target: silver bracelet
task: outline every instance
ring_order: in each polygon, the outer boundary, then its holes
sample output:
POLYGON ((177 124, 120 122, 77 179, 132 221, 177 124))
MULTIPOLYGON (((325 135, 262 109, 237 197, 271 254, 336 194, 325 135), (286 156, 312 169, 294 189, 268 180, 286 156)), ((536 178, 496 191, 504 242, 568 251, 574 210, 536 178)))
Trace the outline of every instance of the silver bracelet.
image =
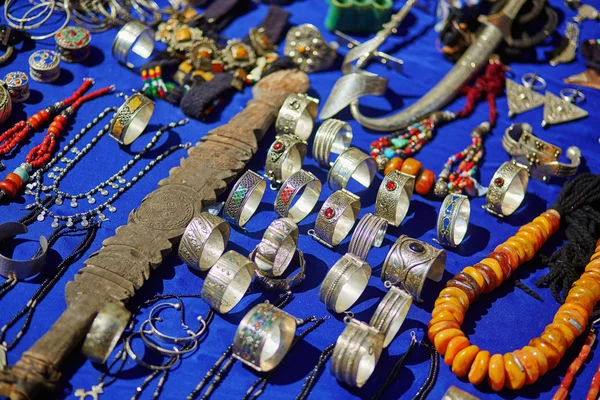
POLYGON ((375 312, 369 323, 372 326, 380 331, 384 336, 384 342, 383 347, 386 348, 392 341, 400 329, 409 311, 412 304, 412 296, 400 289, 393 286, 389 281, 384 284, 389 291, 379 303, 375 312))
POLYGON ((441 280, 445 268, 446 258, 446 254, 445 250, 435 248, 427 243, 409 237, 405 235, 401 235, 391 248, 384 262, 381 274, 381 279, 384 283, 387 281, 396 286, 400 286, 407 292, 412 295, 416 301, 422 301, 420 295, 426 279, 429 278, 437 282, 441 280))
POLYGON ((154 110, 155 103, 147 97, 140 93, 136 93, 127 98, 123 105, 121 105, 117 111, 109 129, 109 135, 118 142, 123 145, 129 145, 134 141, 142 134, 149 122, 154 110))
POLYGON ((374 371, 383 350, 384 336, 379 330, 350 317, 346 322, 347 326, 337 340, 333 351, 331 367, 331 373, 339 380, 351 386, 360 388, 366 383, 374 371))
POLYGON ((333 164, 332 155, 338 156, 348 149, 352 141, 353 135, 351 126, 346 122, 336 119, 328 119, 321 124, 315 135, 313 146, 313 156, 316 162, 323 167, 328 168, 333 164))
POLYGON ((276 132, 280 135, 294 135, 303 141, 307 141, 312 133, 314 122, 317 116, 319 100, 302 93, 297 94, 290 94, 285 100, 278 114, 275 124, 276 132))
POLYGON ((408 211, 415 184, 415 177, 411 175, 395 170, 393 170, 386 175, 379 188, 376 200, 375 211, 375 215, 384 219, 390 224, 397 227, 402 223, 408 211))
POLYGON ((144 64, 153 53, 155 44, 153 31, 141 22, 133 20, 124 25, 117 34, 112 45, 112 55, 120 63, 132 69, 136 68, 144 64))
POLYGON ((278 366, 290 349, 295 336, 297 325, 296 318, 269 303, 263 303, 255 306, 245 315, 237 328, 233 342, 233 357, 241 361, 255 370, 261 372, 268 372, 278 366))
POLYGON ((236 306, 246 293, 252 281, 254 275, 255 265, 251 260, 236 252, 231 250, 222 255, 215 265, 210 270, 205 279, 200 296, 216 311, 223 314, 228 312, 236 306))
POLYGON ((181 355, 177 354, 167 360, 165 364, 161 365, 156 365, 150 364, 144 361, 136 354, 131 345, 131 340, 136 336, 141 336, 140 331, 137 331, 125 337, 124 342, 124 348, 128 355, 139 365, 149 370, 156 371, 160 371, 169 370, 181 359, 181 355))
POLYGON ((146 325, 152 325, 153 321, 150 318, 141 323, 138 333, 140 337, 144 342, 145 346, 161 354, 161 355, 173 357, 174 356, 181 356, 193 352, 197 348, 198 344, 198 339, 191 341, 192 345, 190 346, 182 346, 180 349, 175 346, 171 349, 165 348, 154 342, 148 336, 156 332, 153 328, 147 331, 143 330, 146 325))
POLYGON ((81 351, 87 358, 96 363, 104 364, 111 353, 116 346, 131 317, 131 313, 120 303, 109 302, 100 310, 94 319, 90 328, 84 339, 81 351))
POLYGON ((162 322, 162 317, 154 317, 161 309, 168 308, 172 308, 181 312, 182 308, 180 303, 167 303, 158 304, 152 308, 146 321, 150 326, 152 335, 162 342, 171 344, 180 345, 199 340, 206 330, 207 326, 206 321, 200 316, 197 317, 197 321, 199 322, 200 326, 195 332, 185 325, 187 336, 177 337, 164 334, 156 327, 155 322, 162 322))
MULTIPOLYGON (((40 236, 39 241, 39 249, 30 259, 24 260, 15 260, 0 253, 0 275, 8 279, 26 279, 39 273, 46 265, 46 259, 48 247, 48 241, 44 236, 40 236)), ((0 225, 0 242, 28 232, 27 226, 18 222, 5 222, 0 225)))
POLYGON ((350 253, 347 253, 334 264, 325 277, 319 291, 319 298, 321 302, 325 304, 328 309, 334 312, 339 313, 346 311, 356 302, 367 286, 371 273, 371 267, 367 262, 350 253))
POLYGON ((277 135, 276 139, 269 149, 267 156, 265 168, 266 172, 265 177, 271 181, 271 188, 276 189, 288 178, 301 169, 307 150, 307 143, 292 135, 277 135))
POLYGON ((529 180, 529 176, 527 168, 517 163, 514 160, 503 163, 494 174, 490 183, 486 197, 486 203, 483 207, 485 210, 498 217, 509 216, 515 212, 524 200, 529 180))
POLYGON ((299 231, 298 227, 294 221, 288 218, 281 218, 272 222, 266 230, 261 241, 253 252, 250 257, 264 276, 279 277, 284 273, 290 264, 296 250, 299 236, 299 231))
POLYGON ((238 226, 243 227, 254 214, 258 208, 263 197, 266 187, 266 182, 264 178, 251 170, 247 170, 238 180, 234 185, 224 205, 223 212, 225 220, 238 226))
POLYGON ((370 156, 363 152, 358 148, 350 147, 340 155, 330 169, 328 176, 328 184, 332 190, 346 189, 351 179, 354 180, 364 188, 368 188, 371 184, 375 176, 377 169, 377 165, 374 159, 370 156))
POLYGON ((362 259, 366 260, 369 252, 372 247, 380 247, 387 231, 388 223, 385 219, 381 218, 370 213, 369 213, 362 217, 355 229, 348 248, 348 252, 353 254, 362 259))
POLYGON ((260 270, 256 269, 256 281, 265 287, 265 289, 270 291, 285 292, 290 291, 303 282, 306 276, 305 271, 306 262, 303 253, 299 248, 296 251, 298 262, 298 271, 285 277, 274 278, 263 274, 260 270))
POLYGON ((178 256, 191 268, 203 271, 210 269, 222 255, 227 245, 230 235, 230 227, 224 220, 207 212, 203 212, 197 217, 191 220, 184 232, 178 250, 178 256))
POLYGON ((276 212, 282 217, 287 217, 298 223, 308 216, 318 202, 322 189, 322 185, 319 179, 311 173, 301 169, 288 178, 281 186, 277 195, 274 206, 276 212), (299 192, 301 193, 297 200, 295 199, 299 192))
POLYGON ((326 246, 331 248, 338 245, 349 233, 354 225, 361 207, 359 197, 345 190, 339 190, 335 192, 326 200, 317 216, 315 223, 315 227, 307 232, 313 238, 326 246))
POLYGON ((467 196, 459 194, 448 194, 445 198, 441 206, 438 216, 436 233, 439 245, 454 247, 458 246, 463 240, 466 235, 469 223, 471 207, 469 199, 467 196))

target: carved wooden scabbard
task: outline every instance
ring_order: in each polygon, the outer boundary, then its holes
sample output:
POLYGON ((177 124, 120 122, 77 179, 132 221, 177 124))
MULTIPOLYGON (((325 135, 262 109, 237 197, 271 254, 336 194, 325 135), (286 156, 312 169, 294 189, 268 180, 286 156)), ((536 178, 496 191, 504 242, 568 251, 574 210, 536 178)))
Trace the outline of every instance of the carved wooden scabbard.
POLYGON ((168 177, 159 182, 158 189, 147 195, 138 208, 130 213, 127 225, 117 228, 115 235, 105 240, 101 249, 84 262, 84 266, 66 287, 67 310, 63 313, 48 332, 29 349, 16 364, 0 372, 0 394, 15 400, 32 399, 44 391, 56 388, 60 379, 59 367, 71 353, 79 347, 98 311, 108 302, 126 302, 142 287, 152 272, 179 241, 187 224, 222 193, 243 168, 258 149, 258 143, 274 122, 279 109, 288 95, 307 91, 309 86, 308 75, 296 70, 274 72, 260 81, 253 88, 253 99, 248 102, 247 107, 235 116, 226 124, 211 131, 188 152, 188 157, 181 160, 180 166, 172 169, 168 177))

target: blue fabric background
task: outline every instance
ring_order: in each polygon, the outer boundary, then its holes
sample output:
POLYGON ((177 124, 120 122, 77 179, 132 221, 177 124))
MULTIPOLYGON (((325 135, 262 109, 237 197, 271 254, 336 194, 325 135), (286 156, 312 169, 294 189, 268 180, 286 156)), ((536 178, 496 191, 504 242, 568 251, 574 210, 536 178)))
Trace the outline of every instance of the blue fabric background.
MULTIPOLYGON (((524 204, 513 216, 502 221, 482 211, 483 198, 472 199, 472 216, 468 239, 456 250, 449 250, 445 276, 440 284, 428 282, 424 290, 424 302, 413 306, 398 336, 383 354, 374 374, 364 388, 358 390, 339 384, 329 372, 329 364, 313 390, 312 398, 369 398, 382 384, 390 369, 407 348, 413 330, 419 339, 424 337, 435 297, 446 281, 465 266, 475 263, 524 224, 553 204, 560 190, 560 185, 531 181, 524 204)), ((558 306, 547 289, 536 289, 544 299, 543 304, 506 283, 489 295, 482 296, 467 314, 464 329, 472 342, 494 353, 504 353, 523 346, 549 323, 558 306)), ((390 91, 387 97, 364 101, 374 115, 399 109, 417 100, 453 66, 437 52, 433 16, 414 8, 395 36, 384 45, 384 50, 406 61, 403 75, 374 66, 372 70, 390 77, 390 91)), ((505 97, 498 100, 500 116, 497 126, 485 142, 486 156, 478 179, 486 185, 500 164, 510 159, 501 146, 501 135, 511 122, 529 122, 541 138, 566 148, 571 145, 580 146, 586 160, 580 170, 600 173, 599 149, 600 93, 590 89, 582 89, 588 99, 582 106, 591 113, 587 119, 543 130, 540 126, 542 107, 509 121, 505 97)), ((72 93, 84 77, 94 77, 97 88, 115 83, 122 92, 141 87, 140 75, 117 64, 109 53, 116 29, 105 33, 93 35, 91 58, 83 64, 62 64, 61 79, 53 85, 31 82, 32 96, 26 104, 14 106, 13 114, 7 126, 72 93)), ((170 376, 164 388, 162 399, 184 399, 231 342, 238 323, 251 306, 275 296, 262 294, 261 288, 253 285, 252 292, 229 315, 217 316, 199 350, 185 360, 170 376)), ((368 321, 385 292, 378 272, 390 246, 401 233, 429 242, 435 237, 434 228, 440 201, 414 195, 408 216, 401 227, 389 229, 382 247, 371 252, 368 260, 375 270, 368 288, 353 309, 358 319, 368 321)), ((288 399, 296 396, 323 348, 335 341, 345 327, 341 317, 332 315, 331 319, 300 343, 284 361, 263 394, 264 399, 288 399)), ((298 317, 330 315, 318 298, 319 285, 328 270, 347 250, 349 237, 334 250, 326 249, 305 234, 315 222, 315 213, 300 223, 300 248, 306 253, 308 277, 286 310, 298 317)), ((90 188, 111 175, 151 138, 147 132, 129 148, 123 148, 107 137, 79 164, 63 183, 64 190, 76 193, 90 188)), ((442 363, 438 380, 430 398, 438 400, 450 385, 456 385, 482 398, 550 398, 582 343, 578 340, 559 366, 530 387, 518 391, 493 394, 486 385, 477 388, 456 378, 447 366, 442 363)), ((467 146, 471 129, 488 117, 488 106, 482 103, 472 117, 441 127, 434 140, 417 157, 424 165, 438 173, 447 157, 467 146)), ((103 239, 112 235, 116 227, 125 223, 128 215, 184 155, 182 151, 166 160, 115 203, 117 210, 102 227, 89 253, 98 250, 103 239)), ((138 296, 141 300, 158 293, 200 293, 203 275, 192 272, 174 256, 170 256, 156 272, 138 296)), ((8 356, 11 364, 49 328, 65 308, 64 287, 82 265, 80 261, 73 265, 37 309, 28 334, 8 356)), ((251 95, 247 88, 206 123, 195 121, 164 136, 159 143, 161 151, 170 145, 181 142, 195 142, 213 128, 226 122, 240 110, 251 95)), ((397 380, 386 394, 390 398, 411 398, 423 383, 429 369, 429 355, 425 348, 418 346, 401 370, 397 380)), ((548 90, 557 93, 563 88, 562 78, 584 70, 584 61, 580 55, 574 63, 553 68, 546 63, 544 53, 549 48, 540 48, 528 62, 510 65, 518 79, 525 72, 537 72, 548 81, 548 90)), ((257 213, 247 225, 247 234, 233 228, 229 248, 247 255, 260 240, 264 230, 277 216, 272 208, 276 193, 268 190, 257 213)), ((55 396, 72 398, 76 388, 88 388, 97 383, 100 372, 80 355, 73 355, 63 367, 62 390, 55 396)), ((214 394, 213 399, 240 398, 258 375, 237 363, 226 380, 214 394)), ((120 379, 106 390, 102 398, 114 399, 130 398, 147 372, 130 361, 120 379)), ((31 282, 21 283, 0 302, 0 323, 4 324, 24 305, 42 280, 36 277, 31 282)), ((286 7, 292 13, 291 24, 312 23, 322 29, 327 7, 323 0, 303 0, 286 7)), ((107 105, 121 105, 121 100, 112 95, 84 105, 77 115, 67 137, 71 137, 107 105)), ((229 37, 242 37, 265 16, 268 7, 259 4, 253 11, 237 20, 223 32, 229 37)), ((311 94, 324 102, 339 74, 340 58, 332 70, 311 75, 311 94)), ((595 350, 575 381, 571 399, 583 399, 600 360, 595 350)), ((17 258, 27 257, 35 249, 36 236, 51 234, 50 220, 34 224, 14 253, 17 258)), ((148 132, 166 123, 183 117, 181 111, 159 100, 148 132)), ((536 257, 517 271, 516 276, 531 286, 547 271, 536 257)), ((380 135, 363 130, 346 111, 338 116, 350 122, 354 130, 354 145, 368 151, 370 142, 380 135)), ((33 199, 29 195, 0 208, 0 222, 15 221, 24 215, 23 207, 33 199)), ((63 238, 50 253, 48 269, 52 268, 77 245, 79 238, 63 238)), ((40 142, 43 133, 37 132, 17 153, 6 160, 8 172, 20 164, 29 148, 40 142)), ((0 69, 0 76, 14 70, 28 71, 27 58, 34 49, 26 47, 11 64, 0 69)), ((274 136, 271 131, 248 167, 263 174, 266 151, 274 136)), ((380 174, 362 201, 361 216, 374 210, 374 201, 381 178, 380 174)), ((194 328, 193 316, 206 314, 208 307, 200 300, 186 300, 189 323, 194 328)), ((597 22, 587 21, 582 24, 581 40, 599 37, 600 30, 597 22)), ((327 172, 316 165, 310 151, 304 166, 325 182, 327 172)), ((540 252, 547 255, 560 246, 564 237, 561 230, 540 252)), ((552 1, 560 9, 561 31, 574 12, 565 8, 561 1, 552 1)), ((332 192, 325 186, 317 210, 332 192)), ((462 107, 465 99, 458 99, 449 108, 454 111, 462 107)), ((53 40, 36 44, 36 49, 53 47, 53 40)), ((155 382, 141 398, 150 398, 155 382)), ((67 214, 74 211, 66 204, 62 207, 67 214)), ((8 341, 17 333, 14 328, 8 335, 8 341)), ((333 35, 325 31, 326 38, 333 41, 333 35)), ((600 2, 587 0, 598 7, 600 2)))

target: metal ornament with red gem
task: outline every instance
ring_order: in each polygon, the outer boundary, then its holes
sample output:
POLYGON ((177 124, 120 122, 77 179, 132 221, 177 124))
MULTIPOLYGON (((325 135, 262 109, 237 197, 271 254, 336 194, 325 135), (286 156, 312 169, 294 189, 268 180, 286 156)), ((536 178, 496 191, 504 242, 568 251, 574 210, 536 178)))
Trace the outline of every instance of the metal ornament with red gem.
POLYGON ((529 180, 529 172, 526 167, 513 160, 502 164, 495 173, 490 183, 486 197, 487 202, 483 207, 485 210, 498 217, 510 216, 518 209, 525 197, 526 192, 529 180))
POLYGON ((401 224, 407 213, 415 185, 415 176, 395 170, 388 172, 379 188, 376 200, 375 211, 375 215, 387 221, 390 225, 397 226, 401 224))
POLYGON ((265 169, 266 170, 265 177, 271 181, 271 189, 276 190, 281 186, 282 182, 286 180, 301 169, 307 150, 307 143, 292 135, 278 135, 268 151, 265 169))
POLYGON ((316 240, 327 247, 332 248, 342 242, 347 236, 352 229, 357 218, 361 207, 360 202, 360 198, 347 190, 343 189, 335 192, 326 200, 317 216, 314 229, 310 229, 307 233, 316 240))

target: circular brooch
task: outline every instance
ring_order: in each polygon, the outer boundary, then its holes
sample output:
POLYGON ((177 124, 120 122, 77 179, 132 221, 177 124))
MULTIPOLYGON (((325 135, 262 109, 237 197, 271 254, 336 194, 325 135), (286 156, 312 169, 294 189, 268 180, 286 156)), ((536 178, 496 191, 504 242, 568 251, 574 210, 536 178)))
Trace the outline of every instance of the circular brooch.
POLYGON ((319 30, 313 24, 303 24, 289 30, 286 37, 286 44, 284 50, 284 54, 292 59, 299 69, 307 73, 310 73, 329 68, 335 60, 337 53, 337 47, 334 43, 328 45, 319 30))

